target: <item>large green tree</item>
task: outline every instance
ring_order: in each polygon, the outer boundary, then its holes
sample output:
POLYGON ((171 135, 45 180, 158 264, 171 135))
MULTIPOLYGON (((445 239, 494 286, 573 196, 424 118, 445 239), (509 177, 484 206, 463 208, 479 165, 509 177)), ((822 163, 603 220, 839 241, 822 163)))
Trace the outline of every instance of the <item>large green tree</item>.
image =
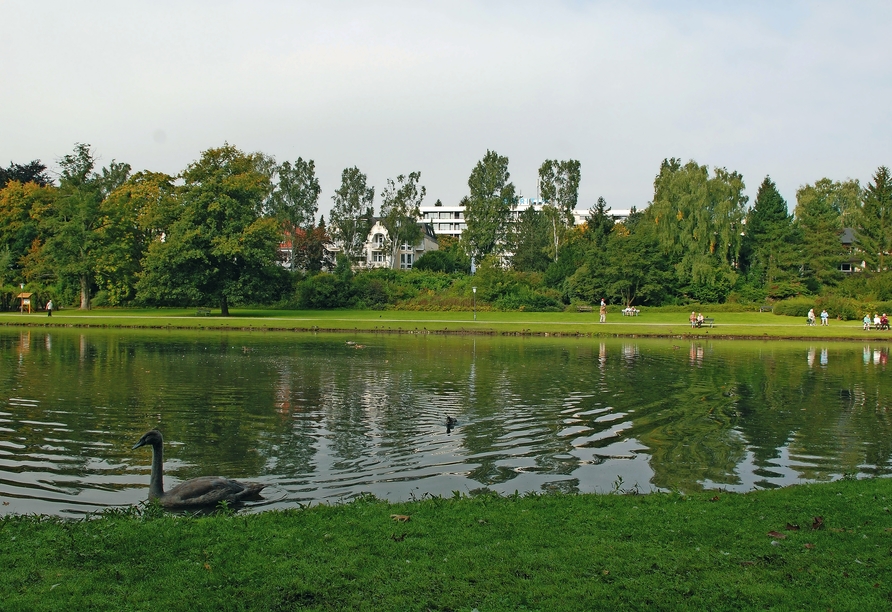
POLYGON ((635 304, 660 304, 671 286, 672 271, 665 257, 661 255, 653 224, 640 224, 631 230, 624 224, 617 224, 611 230, 606 247, 606 265, 603 271, 605 279, 606 295, 613 300, 619 300, 626 308, 635 304))
POLYGON ((0 191, 0 259, 0 284, 17 283, 21 281, 23 260, 34 242, 38 237, 38 223, 33 213, 35 209, 40 210, 50 206, 56 197, 56 188, 52 186, 42 186, 35 182, 22 183, 16 180, 7 183, 0 191))
POLYGON ((794 211, 795 223, 801 232, 801 239, 799 250, 800 275, 808 284, 810 290, 817 291, 824 286, 836 284, 842 277, 838 267, 845 261, 847 254, 840 238, 843 231, 841 189, 841 184, 824 178, 811 185, 805 185, 796 191, 797 205, 794 211))
POLYGON ((798 235, 786 202, 779 192, 774 182, 767 175, 759 188, 752 208, 748 211, 741 259, 753 283, 767 288, 768 296, 776 298, 782 298, 799 291, 797 253, 798 235))
POLYGON ((164 236, 151 242, 144 263, 144 270, 137 286, 138 298, 148 303, 219 304, 222 316, 228 316, 230 303, 263 301, 269 297, 278 280, 280 268, 275 262, 281 233, 277 218, 263 214, 272 187, 265 167, 266 158, 260 154, 247 154, 227 143, 221 147, 204 151, 200 159, 190 164, 181 175, 183 182, 179 197, 179 213, 164 236))
POLYGON ((892 179, 889 168, 881 165, 874 174, 872 182, 868 184, 863 193, 863 202, 858 226, 857 239, 857 244, 862 253, 869 270, 882 272, 888 268, 887 258, 892 252, 892 179))
POLYGON ((329 232, 347 257, 354 262, 361 256, 363 247, 373 223, 374 211, 373 206, 375 189, 367 185, 367 176, 354 166, 353 168, 346 168, 342 171, 341 184, 332 197, 333 205, 330 215, 329 232))
POLYGON ((477 163, 468 180, 470 192, 465 207, 466 228, 461 235, 468 253, 478 261, 495 252, 504 241, 511 213, 516 204, 515 187, 510 181, 507 157, 498 155, 495 151, 487 150, 485 156, 477 163))
POLYGON ((572 227, 574 223, 574 217, 573 212, 578 204, 578 194, 581 175, 580 164, 579 160, 545 160, 538 170, 539 186, 539 195, 547 204, 557 209, 565 226, 572 227))
POLYGON ((722 287, 727 288, 736 280, 736 267, 741 246, 741 235, 747 198, 743 193, 745 186, 741 174, 717 167, 711 177, 707 167, 698 165, 693 160, 684 165, 676 158, 664 160, 654 183, 654 199, 647 212, 656 226, 658 241, 674 265, 680 281, 690 287, 692 295, 697 298, 721 299, 722 287))
POLYGON ((381 223, 387 231, 387 243, 390 248, 391 256, 391 268, 398 268, 397 254, 403 244, 413 246, 419 243, 423 235, 423 228, 418 222, 421 216, 420 206, 426 194, 426 188, 422 185, 419 189, 420 172, 412 172, 407 175, 399 175, 396 180, 387 179, 387 185, 382 193, 381 216, 381 223))
MULTIPOLYGON (((306 161, 299 157, 293 165, 287 160, 276 168, 277 181, 271 197, 272 207, 282 222, 287 233, 294 241, 299 230, 312 233, 318 208, 318 201, 321 190, 315 171, 315 165, 313 160, 306 161)), ((292 272, 295 268, 295 260, 293 247, 289 266, 292 272)))
POLYGON ((46 171, 46 166, 39 160, 34 160, 27 164, 16 164, 11 162, 7 168, 0 167, 0 189, 4 188, 8 183, 15 181, 24 184, 32 182, 44 187, 51 185, 53 181, 46 171))
POLYGON ((509 233, 509 245, 512 251, 511 264, 514 270, 525 272, 544 272, 553 261, 549 254, 552 248, 551 239, 551 231, 552 221, 545 212, 537 210, 531 206, 522 211, 511 227, 509 233))
POLYGON ((165 174, 145 171, 135 174, 108 195, 101 204, 100 211, 106 220, 99 232, 101 236, 101 247, 96 255, 96 283, 100 290, 104 291, 109 305, 119 305, 131 301, 135 296, 137 281, 142 269, 142 263, 149 245, 167 232, 178 215, 178 190, 174 183, 174 178, 165 174))
POLYGON ((38 221, 41 243, 35 247, 26 259, 27 274, 32 278, 40 278, 46 281, 55 278, 69 286, 75 286, 80 296, 80 309, 90 309, 92 292, 95 286, 99 255, 107 245, 102 231, 109 220, 102 208, 105 197, 124 182, 129 175, 130 165, 113 162, 99 173, 94 172, 95 158, 88 144, 77 144, 73 152, 63 157, 59 162, 62 169, 56 198, 52 202, 34 209, 33 214, 38 221))

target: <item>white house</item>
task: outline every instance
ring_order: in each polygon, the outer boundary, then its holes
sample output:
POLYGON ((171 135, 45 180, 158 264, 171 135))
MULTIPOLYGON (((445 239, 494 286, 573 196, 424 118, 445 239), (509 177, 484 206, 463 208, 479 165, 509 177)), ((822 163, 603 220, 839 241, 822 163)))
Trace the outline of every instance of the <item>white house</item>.
POLYGON ((439 249, 435 231, 430 223, 419 222, 423 230, 422 238, 417 245, 401 244, 395 256, 388 243, 388 232, 379 219, 375 220, 364 246, 363 257, 360 263, 360 267, 376 268, 411 269, 417 259, 427 252, 439 249))

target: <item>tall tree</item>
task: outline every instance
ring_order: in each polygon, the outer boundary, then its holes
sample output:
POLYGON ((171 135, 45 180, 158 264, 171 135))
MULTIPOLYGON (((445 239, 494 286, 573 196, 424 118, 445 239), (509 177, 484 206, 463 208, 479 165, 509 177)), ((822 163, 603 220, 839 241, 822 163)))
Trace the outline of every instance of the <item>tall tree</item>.
POLYGON ((312 273, 317 273, 324 269, 332 269, 333 263, 325 246, 330 240, 325 224, 324 217, 320 217, 320 221, 317 226, 300 228, 296 230, 292 242, 292 254, 296 268, 312 273))
POLYGON ((731 283, 736 277, 735 269, 741 246, 741 235, 747 197, 743 195, 744 183, 741 175, 718 167, 711 178, 707 167, 699 165, 692 160, 683 166, 677 158, 664 160, 654 183, 654 201, 647 211, 656 226, 658 239, 664 251, 673 261, 680 281, 693 287, 707 287, 731 283))
POLYGON ((361 255, 363 247, 373 223, 374 211, 373 207, 374 195, 374 187, 367 186, 367 176, 356 167, 342 170, 341 185, 332 197, 333 205, 330 215, 329 232, 350 260, 355 262, 361 255))
POLYGON ((606 201, 603 197, 599 197, 595 205, 590 208, 586 218, 585 233, 587 237, 593 244, 597 248, 605 248, 607 240, 615 224, 614 218, 609 214, 611 210, 606 201))
POLYGON ((872 182, 868 184, 863 193, 863 202, 858 226, 857 241, 858 247, 863 253, 868 269, 876 271, 885 271, 888 265, 886 259, 892 251, 892 179, 889 168, 881 165, 874 174, 872 182))
POLYGON ((99 288, 106 292, 108 303, 114 305, 124 304, 135 297, 136 285, 142 269, 142 261, 152 241, 160 239, 169 229, 178 214, 178 191, 174 183, 174 178, 162 173, 140 172, 128 179, 105 198, 99 207, 106 221, 100 229, 101 243, 96 256, 96 282, 99 288))
POLYGON ((485 156, 477 163, 468 180, 470 192, 465 208, 466 228, 462 235, 468 253, 479 261, 484 257, 495 252, 504 239, 511 212, 516 205, 515 186, 509 181, 508 158, 500 155, 494 151, 487 150, 485 156))
POLYGON ((101 208, 105 196, 127 178, 131 166, 113 162, 100 173, 94 172, 95 158, 88 144, 78 143, 73 152, 63 157, 59 163, 62 169, 57 197, 52 203, 34 210, 43 240, 42 244, 28 256, 28 272, 32 277, 53 275, 78 287, 81 309, 89 309, 92 291, 96 283, 97 257, 103 246, 102 228, 108 221, 101 208))
POLYGON ((809 283, 809 289, 816 292, 823 285, 833 285, 841 279, 839 267, 846 257, 845 249, 840 239, 843 230, 842 215, 837 185, 825 178, 818 181, 813 185, 805 185, 796 191, 797 205, 794 212, 796 226, 801 230, 802 237, 799 255, 801 276, 809 283))
POLYGON ((509 233, 510 238, 509 243, 512 253, 511 264, 514 269, 523 272, 544 272, 552 261, 549 252, 551 248, 551 219, 542 211, 538 211, 532 206, 522 211, 512 226, 509 233))
POLYGON ((3 259, 2 269, 0 269, 0 284, 22 281, 22 271, 23 259, 28 253, 33 243, 38 237, 38 224, 33 211, 45 209, 56 199, 56 188, 51 186, 41 186, 35 182, 22 183, 16 180, 9 183, 0 190, 0 255, 3 259))
POLYGON ((574 217, 573 212, 577 206, 579 186, 581 175, 580 164, 578 160, 547 160, 539 167, 539 194, 541 199, 558 210, 566 227, 572 227, 574 223, 574 217))
POLYGON ((661 256, 654 229, 651 224, 639 224, 633 232, 623 224, 616 224, 610 233, 606 247, 606 264, 604 271, 607 296, 619 300, 626 308, 635 304, 660 304, 671 284, 672 272, 665 257, 661 256))
POLYGON ((782 287, 794 287, 797 283, 797 236, 793 223, 793 216, 789 213, 787 203, 778 191, 774 182, 767 175, 757 191, 753 208, 748 211, 741 258, 750 276, 756 284, 767 287, 770 297, 787 297, 789 290, 782 287))
POLYGON ((9 182, 16 181, 20 183, 25 184, 32 182, 40 186, 45 187, 54 183, 46 171, 46 166, 39 160, 34 160, 29 163, 22 165, 11 162, 7 168, 0 167, 0 189, 4 188, 9 182))
MULTIPOLYGON (((318 207, 318 200, 321 190, 318 180, 315 174, 315 165, 313 160, 304 161, 300 156, 293 165, 287 161, 278 166, 276 173, 278 180, 272 195, 272 208, 282 221, 286 231, 293 241, 298 230, 311 231, 313 227, 318 207)), ((292 256, 289 266, 292 272, 295 268, 295 258, 292 256)))
POLYGON ((391 253, 391 268, 398 267, 397 257, 400 247, 404 244, 412 246, 417 245, 423 235, 423 228, 418 222, 421 216, 420 206, 426 194, 426 188, 417 186, 421 176, 421 172, 412 172, 408 176, 399 175, 395 181, 387 178, 387 185, 382 194, 381 215, 381 223, 387 231, 387 239, 391 253))
POLYGON ((205 151, 199 160, 190 164, 181 175, 184 183, 181 189, 179 214, 164 237, 151 243, 144 261, 144 270, 137 287, 137 298, 149 303, 207 304, 217 302, 223 316, 228 316, 231 302, 260 301, 268 297, 281 269, 275 262, 281 233, 277 219, 264 214, 264 205, 271 191, 269 176, 265 169, 265 157, 259 154, 246 154, 228 143, 221 147, 205 151))

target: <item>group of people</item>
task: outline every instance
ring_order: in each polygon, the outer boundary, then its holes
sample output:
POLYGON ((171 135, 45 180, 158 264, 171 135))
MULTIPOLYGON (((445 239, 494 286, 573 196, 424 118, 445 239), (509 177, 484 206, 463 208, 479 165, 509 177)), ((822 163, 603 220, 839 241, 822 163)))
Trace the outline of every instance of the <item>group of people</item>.
POLYGON ((881 316, 875 313, 872 319, 869 313, 863 317, 863 329, 866 330, 874 329, 881 330, 889 330, 889 320, 885 312, 881 316))
MULTIPOLYGON (((807 318, 807 324, 813 327, 816 323, 816 317, 813 307, 808 311, 807 318)), ((820 314, 821 322, 822 326, 829 326, 829 313, 824 308, 820 314)))
POLYGON ((696 313, 692 311, 689 318, 690 322, 692 328, 702 327, 704 321, 704 317, 702 313, 696 313))

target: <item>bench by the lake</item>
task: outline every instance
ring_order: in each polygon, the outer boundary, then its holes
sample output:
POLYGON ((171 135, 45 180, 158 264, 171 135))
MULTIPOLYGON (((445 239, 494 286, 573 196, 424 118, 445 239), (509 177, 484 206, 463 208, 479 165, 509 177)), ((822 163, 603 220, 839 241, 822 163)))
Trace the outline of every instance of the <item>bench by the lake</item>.
POLYGON ((630 307, 626 308, 621 311, 623 316, 637 316, 640 314, 640 310, 633 307, 630 307))
POLYGON ((196 312, 197 317, 198 316, 209 316, 211 313, 210 309, 204 308, 198 308, 196 312))
POLYGON ((696 323, 696 327, 700 327, 709 326, 710 328, 714 327, 714 318, 709 317, 711 318, 704 318, 696 323))

